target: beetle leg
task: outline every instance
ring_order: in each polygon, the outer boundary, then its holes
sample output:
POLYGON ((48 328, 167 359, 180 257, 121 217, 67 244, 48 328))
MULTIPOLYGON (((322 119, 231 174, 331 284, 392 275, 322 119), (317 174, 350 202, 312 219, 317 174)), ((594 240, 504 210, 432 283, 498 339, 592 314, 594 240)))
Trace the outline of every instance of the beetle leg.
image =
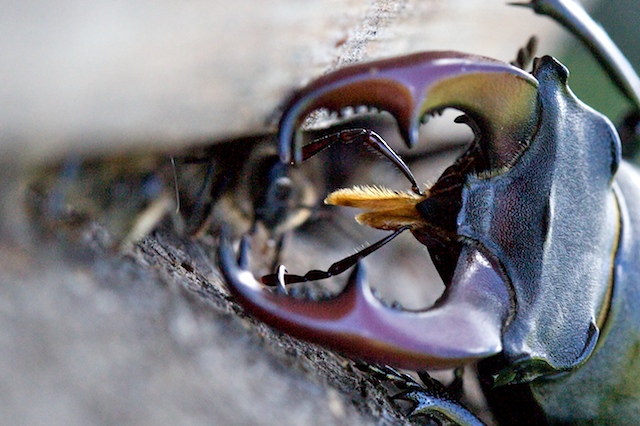
POLYGON ((328 278, 342 273, 354 266, 362 259, 380 248, 409 228, 405 226, 400 228, 390 235, 348 257, 332 264, 327 271, 315 270, 309 271, 303 276, 288 274, 281 275, 280 270, 277 273, 266 275, 261 278, 262 283, 269 286, 290 284, 303 282, 314 281, 328 278))
POLYGON ((571 0, 532 0, 528 3, 511 3, 512 5, 532 8, 538 14, 547 15, 562 25, 572 33, 589 49, 624 96, 632 102, 636 108, 640 110, 640 79, 629 62, 606 32, 588 14, 578 2, 571 0))
POLYGON ((302 147, 302 161, 309 159, 326 148, 337 142, 348 144, 357 141, 366 144, 391 161, 407 178, 411 183, 413 191, 417 194, 421 195, 422 193, 419 188, 416 180, 409 168, 395 151, 378 134, 371 130, 362 128, 343 130, 320 138, 302 147))
POLYGON ((405 311, 386 306, 374 296, 365 278, 364 268, 357 264, 342 292, 331 299, 318 301, 298 299, 271 292, 255 279, 247 267, 248 239, 244 239, 237 261, 226 232, 222 232, 218 252, 218 263, 231 292, 253 316, 293 336, 329 347, 350 357, 381 364, 392 364, 405 368, 418 369, 431 368, 438 369, 454 367, 499 353, 501 349, 501 331, 511 312, 511 296, 503 277, 480 252, 471 248, 463 249, 460 256, 466 266, 456 274, 443 296, 446 302, 422 311, 405 311))
POLYGON ((389 382, 402 391, 393 396, 394 400, 408 401, 412 406, 407 416, 410 418, 425 417, 447 424, 459 424, 469 426, 480 426, 485 425, 455 398, 442 384, 425 373, 420 374, 420 378, 426 386, 422 386, 410 376, 399 372, 388 366, 370 365, 356 365, 359 369, 374 375, 377 379, 389 382))
POLYGON ((228 189, 232 182, 232 173, 221 173, 220 169, 213 158, 209 156, 187 155, 189 156, 171 156, 176 200, 176 211, 182 214, 186 224, 186 233, 191 236, 198 236, 202 234, 209 225, 212 218, 214 207, 221 195, 228 189), (180 168, 185 165, 193 165, 204 167, 204 178, 196 195, 192 197, 194 201, 191 201, 191 197, 181 193, 179 185, 179 177, 180 168))
POLYGON ((526 45, 518 50, 517 56, 515 60, 509 63, 519 68, 526 71, 532 63, 535 57, 536 52, 537 48, 538 40, 536 36, 531 36, 526 45))
POLYGON ((413 389, 403 392, 393 398, 408 401, 413 405, 409 416, 410 418, 421 417, 426 417, 455 424, 473 426, 484 426, 483 422, 479 420, 476 416, 458 402, 452 399, 445 393, 434 393, 429 389, 423 388, 419 389, 413 389))
MULTIPOLYGON (((463 383, 464 365, 453 370, 454 377, 452 382, 446 387, 448 392, 458 399, 462 398, 464 391, 463 387, 463 383)), ((426 381, 423 377, 424 374, 428 374, 425 372, 417 372, 422 381, 426 381)))

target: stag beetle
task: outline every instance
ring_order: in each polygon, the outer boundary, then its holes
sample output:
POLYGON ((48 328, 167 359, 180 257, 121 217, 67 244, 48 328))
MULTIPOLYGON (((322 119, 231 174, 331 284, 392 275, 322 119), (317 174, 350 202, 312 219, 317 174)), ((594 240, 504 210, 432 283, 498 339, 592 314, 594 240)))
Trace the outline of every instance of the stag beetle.
POLYGON ((320 188, 324 175, 318 168, 295 168, 279 161, 279 157, 272 143, 273 135, 262 135, 232 140, 175 154, 173 158, 176 165, 176 190, 179 208, 188 235, 200 237, 210 230, 217 232, 215 225, 221 223, 234 223, 233 234, 240 235, 245 232, 268 239, 262 250, 263 257, 267 257, 265 251, 273 252, 273 264, 277 265, 286 234, 300 226, 310 219, 320 201, 320 188))
MULTIPOLYGON (((620 159, 620 137, 609 120, 577 99, 567 85, 568 69, 548 55, 535 60, 532 72, 485 57, 453 52, 426 52, 344 68, 322 77, 297 93, 288 103, 280 123, 279 139, 281 160, 297 163, 334 143, 358 141, 369 144, 392 160, 411 182, 412 192, 403 193, 377 188, 354 188, 333 192, 326 202, 368 210, 356 218, 360 223, 395 233, 324 271, 312 271, 303 276, 281 273, 263 277, 263 282, 282 286, 299 281, 322 279, 355 266, 342 293, 328 300, 304 300, 269 291, 248 270, 245 239, 237 261, 227 237, 221 237, 218 260, 230 290, 252 315, 284 332, 325 346, 355 359, 415 370, 452 368, 475 362, 490 406, 500 424, 594 423, 627 424, 636 422, 640 412, 640 271, 637 266, 640 244, 636 236, 640 218, 631 213, 640 209, 640 172, 620 159), (472 128, 476 139, 425 193, 421 191, 404 163, 375 132, 365 129, 344 130, 306 145, 300 123, 313 111, 323 108, 334 111, 364 104, 391 113, 408 147, 415 143, 420 122, 426 116, 452 106, 465 114, 460 120, 472 128), (407 229, 426 247, 447 288, 433 307, 419 312, 388 307, 372 295, 359 260, 407 229)), ((561 22, 586 43, 627 98, 640 110, 640 80, 610 39, 577 4, 570 0, 535 0, 526 5, 561 22)), ((449 421, 477 423, 464 408, 426 400, 413 394, 414 413, 442 413, 449 421)))

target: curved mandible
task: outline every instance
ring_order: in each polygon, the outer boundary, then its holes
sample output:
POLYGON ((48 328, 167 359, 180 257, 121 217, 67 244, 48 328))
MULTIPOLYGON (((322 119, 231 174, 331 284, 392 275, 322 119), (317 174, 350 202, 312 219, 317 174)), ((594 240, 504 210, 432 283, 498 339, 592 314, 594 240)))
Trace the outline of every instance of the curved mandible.
POLYGON ((456 276, 443 298, 447 302, 422 311, 407 311, 385 306, 373 294, 365 279, 363 267, 357 265, 343 291, 331 299, 318 301, 298 299, 269 291, 256 280, 247 268, 248 240, 243 240, 237 261, 227 235, 222 233, 218 252, 218 262, 229 289, 249 313, 267 324, 293 336, 331 348, 347 356, 371 362, 418 370, 452 368, 499 353, 502 349, 501 334, 512 308, 512 302, 505 280, 478 251, 464 249, 461 255, 468 263, 468 268, 456 276))
POLYGON ((279 129, 279 147, 281 160, 285 162, 301 162, 303 138, 298 128, 312 111, 323 109, 339 112, 346 107, 368 106, 389 112, 397 121, 400 133, 408 146, 412 147, 417 141, 420 122, 425 115, 451 107, 461 110, 473 120, 485 139, 495 145, 493 161, 499 166, 512 159, 514 151, 521 151, 521 145, 515 146, 513 141, 526 142, 535 130, 537 104, 536 98, 537 82, 531 75, 514 66, 481 56, 446 51, 442 52, 425 52, 346 67, 321 77, 296 93, 285 106, 279 129))

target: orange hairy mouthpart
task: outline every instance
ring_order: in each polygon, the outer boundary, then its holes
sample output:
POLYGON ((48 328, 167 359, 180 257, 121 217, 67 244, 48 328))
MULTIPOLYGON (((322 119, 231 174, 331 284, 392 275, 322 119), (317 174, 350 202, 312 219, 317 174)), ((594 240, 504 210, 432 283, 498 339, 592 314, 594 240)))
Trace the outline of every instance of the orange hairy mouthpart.
POLYGON ((416 205, 428 197, 410 192, 396 191, 381 187, 373 186, 357 186, 352 188, 340 189, 329 194, 325 200, 326 204, 360 208, 367 211, 356 216, 356 221, 360 224, 383 230, 396 230, 407 225, 410 229, 416 229, 424 226, 425 222, 416 209, 416 205))

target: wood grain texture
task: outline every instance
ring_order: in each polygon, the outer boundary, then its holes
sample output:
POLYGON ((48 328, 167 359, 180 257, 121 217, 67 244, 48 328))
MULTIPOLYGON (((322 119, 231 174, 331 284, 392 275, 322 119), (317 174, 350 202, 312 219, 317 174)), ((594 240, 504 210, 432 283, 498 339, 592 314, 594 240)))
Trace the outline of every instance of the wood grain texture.
POLYGON ((193 144, 274 130, 279 105, 289 93, 315 77, 348 63, 424 50, 463 50, 511 61, 517 49, 534 33, 542 37, 541 53, 557 53, 556 42, 562 31, 556 25, 522 8, 508 7, 503 0, 476 1, 468 0, 350 0, 282 0, 266 3, 255 0, 109 2, 69 0, 54 4, 29 1, 5 3, 0 20, 0 74, 4 80, 0 88, 0 150, 35 158, 60 155, 70 151, 107 152, 134 147, 157 147, 193 144))

